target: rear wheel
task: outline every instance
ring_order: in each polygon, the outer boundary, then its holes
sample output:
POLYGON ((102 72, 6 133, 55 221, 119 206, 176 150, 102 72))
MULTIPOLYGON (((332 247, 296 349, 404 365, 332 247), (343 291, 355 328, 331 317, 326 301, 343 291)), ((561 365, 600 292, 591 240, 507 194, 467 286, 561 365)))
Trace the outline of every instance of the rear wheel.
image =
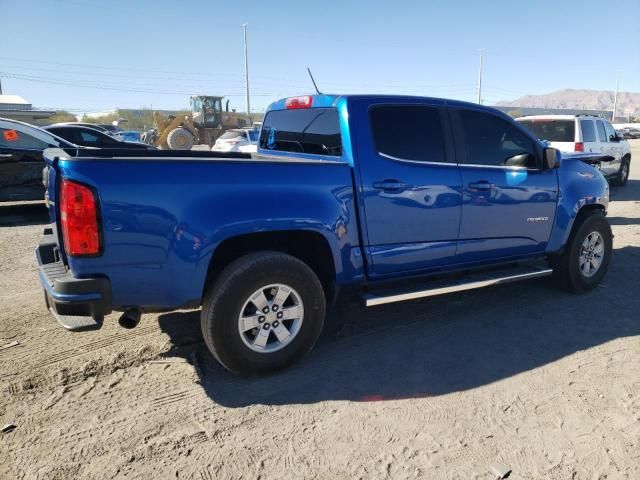
POLYGON ((322 330, 325 313, 325 298, 323 288, 314 272, 303 262, 292 256, 277 252, 260 252, 247 255, 231 263, 208 290, 205 296, 201 318, 202 331, 207 346, 218 361, 231 372, 244 375, 264 373, 287 367, 313 348, 322 330))
POLYGON ((194 138, 191 132, 183 127, 173 129, 168 135, 167 138, 167 144, 171 150, 190 150, 194 143, 194 138))
POLYGON ((606 273, 610 261, 612 250, 612 236, 611 229, 603 214, 595 213, 584 218, 580 224, 576 226, 570 237, 567 245, 563 254, 552 259, 552 266, 554 270, 554 276, 561 287, 575 293, 581 293, 595 288, 600 282, 606 273))

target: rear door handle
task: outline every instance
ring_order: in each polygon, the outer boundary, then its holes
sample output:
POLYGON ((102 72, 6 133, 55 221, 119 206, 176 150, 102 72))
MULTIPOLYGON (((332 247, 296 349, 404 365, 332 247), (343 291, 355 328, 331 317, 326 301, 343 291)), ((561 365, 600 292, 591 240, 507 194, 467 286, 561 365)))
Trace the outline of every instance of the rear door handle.
POLYGON ((469 188, 474 190, 485 191, 493 189, 495 185, 487 181, 480 181, 478 182, 473 182, 468 184, 469 188))
POLYGON ((405 190, 411 187, 410 185, 401 182, 397 180, 390 180, 389 179, 382 181, 373 183, 373 187, 380 190, 387 191, 396 191, 405 190))

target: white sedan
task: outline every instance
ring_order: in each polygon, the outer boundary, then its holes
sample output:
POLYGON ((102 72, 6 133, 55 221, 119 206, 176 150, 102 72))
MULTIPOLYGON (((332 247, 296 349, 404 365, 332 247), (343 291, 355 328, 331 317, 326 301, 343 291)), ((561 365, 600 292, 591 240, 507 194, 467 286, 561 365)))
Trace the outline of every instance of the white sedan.
POLYGON ((212 148, 212 151, 223 152, 235 152, 252 153, 257 151, 257 146, 260 130, 253 128, 246 128, 244 129, 233 129, 226 132, 219 137, 212 148))

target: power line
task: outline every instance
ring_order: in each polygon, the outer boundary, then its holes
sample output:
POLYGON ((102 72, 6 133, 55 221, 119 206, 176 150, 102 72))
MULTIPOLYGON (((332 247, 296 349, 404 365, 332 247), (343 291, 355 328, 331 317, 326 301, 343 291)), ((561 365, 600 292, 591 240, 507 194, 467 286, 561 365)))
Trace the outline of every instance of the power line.
MULTIPOLYGON (((125 67, 57 62, 19 58, 15 57, 0 56, 0 59, 11 60, 19 63, 40 64, 78 68, 91 69, 91 72, 77 72, 61 71, 57 69, 45 69, 41 67, 32 67, 20 66, 19 68, 30 70, 52 71, 74 75, 100 75, 127 78, 132 78, 132 75, 98 72, 96 70, 134 71, 148 73, 171 74, 181 76, 188 76, 192 78, 172 78, 162 77, 163 80, 173 80, 177 81, 190 80, 196 81, 209 80, 213 76, 226 77, 240 79, 245 75, 218 72, 206 73, 199 73, 183 71, 156 70, 143 68, 125 67)), ((425 84, 405 85, 391 84, 341 83, 322 81, 322 84, 339 88, 370 89, 396 89, 419 88, 447 89, 468 88, 473 84, 425 84)), ((308 87, 308 83, 303 74, 307 71, 301 68, 300 72, 302 76, 299 83, 282 83, 283 77, 278 77, 252 74, 252 78, 258 78, 276 80, 278 83, 258 82, 263 85, 288 86, 295 88, 308 87)), ((139 75, 133 78, 146 79, 154 79, 158 77, 139 75)))
MULTIPOLYGON (((18 74, 10 72, 0 72, 0 77, 18 79, 32 82, 53 84, 58 85, 70 86, 103 90, 121 91, 133 93, 145 93, 165 95, 193 95, 198 93, 194 91, 153 90, 151 89, 135 88, 113 84, 86 83, 63 79, 56 79, 23 74, 18 74)), ((268 93, 254 93, 254 95, 261 96, 277 96, 281 93, 268 93)), ((243 93, 230 93, 225 96, 243 96, 243 93)))

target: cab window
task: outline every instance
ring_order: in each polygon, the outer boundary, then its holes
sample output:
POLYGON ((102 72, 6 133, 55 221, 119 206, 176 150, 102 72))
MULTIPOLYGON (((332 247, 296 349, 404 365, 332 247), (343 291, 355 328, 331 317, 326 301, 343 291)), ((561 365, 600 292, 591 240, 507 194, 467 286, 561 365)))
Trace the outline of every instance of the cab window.
POLYGON ((444 163, 446 161, 444 135, 439 110, 433 107, 418 105, 382 105, 372 107, 370 111, 370 119, 373 139, 378 153, 398 159, 405 160, 444 163))
POLYGON ((503 119, 488 113, 471 110, 458 110, 466 151, 466 163, 476 165, 499 166, 524 166, 533 168, 537 166, 537 158, 533 140, 514 125, 503 119))
POLYGON ((268 112, 264 120, 263 126, 260 134, 259 145, 261 149, 321 155, 342 156, 342 147, 338 111, 334 108, 311 108, 309 109, 300 109, 278 110, 268 112))

